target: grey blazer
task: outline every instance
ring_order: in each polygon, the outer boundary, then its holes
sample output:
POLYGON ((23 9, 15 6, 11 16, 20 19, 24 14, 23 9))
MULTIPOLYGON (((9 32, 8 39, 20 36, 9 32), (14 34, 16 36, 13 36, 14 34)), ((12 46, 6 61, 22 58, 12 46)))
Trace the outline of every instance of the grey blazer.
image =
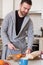
MULTIPOLYGON (((25 16, 24 21, 23 19, 23 23, 19 32, 17 36, 16 33, 16 28, 15 30, 16 25, 15 27, 16 19, 15 12, 13 11, 11 12, 7 15, 3 21, 1 29, 1 34, 3 45, 2 59, 5 59, 5 53, 7 57, 10 53, 11 55, 11 50, 9 48, 8 50, 7 43, 10 42, 14 45, 16 45, 14 46, 18 48, 22 50, 20 51, 23 52, 26 50, 26 47, 31 48, 32 48, 33 40, 33 24, 30 18, 29 19, 29 15, 25 16), (26 44, 26 35, 28 39, 28 44, 26 44)), ((16 52, 14 51, 16 54, 17 52, 16 50, 16 52)))

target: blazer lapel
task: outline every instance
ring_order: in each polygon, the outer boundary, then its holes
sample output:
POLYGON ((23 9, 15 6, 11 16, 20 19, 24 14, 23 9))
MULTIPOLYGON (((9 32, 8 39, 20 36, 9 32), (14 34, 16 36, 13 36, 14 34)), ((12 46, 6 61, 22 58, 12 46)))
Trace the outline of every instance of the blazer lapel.
POLYGON ((20 31, 18 35, 19 35, 25 26, 29 20, 29 16, 26 16, 23 21, 23 23, 21 27, 20 31))

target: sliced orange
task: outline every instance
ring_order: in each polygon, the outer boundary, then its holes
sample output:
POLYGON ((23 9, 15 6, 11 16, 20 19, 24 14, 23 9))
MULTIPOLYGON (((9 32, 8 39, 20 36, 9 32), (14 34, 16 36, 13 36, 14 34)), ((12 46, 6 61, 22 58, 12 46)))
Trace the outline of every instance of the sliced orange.
POLYGON ((0 65, 4 65, 4 60, 0 60, 0 65))
POLYGON ((17 54, 16 57, 19 58, 23 55, 21 54, 17 54))

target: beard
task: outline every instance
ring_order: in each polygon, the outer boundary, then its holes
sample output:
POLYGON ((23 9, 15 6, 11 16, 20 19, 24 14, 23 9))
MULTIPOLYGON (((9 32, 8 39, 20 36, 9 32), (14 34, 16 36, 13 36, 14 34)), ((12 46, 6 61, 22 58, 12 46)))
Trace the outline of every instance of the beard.
POLYGON ((25 12, 20 10, 20 12, 22 16, 26 16, 28 14, 26 13, 25 12))

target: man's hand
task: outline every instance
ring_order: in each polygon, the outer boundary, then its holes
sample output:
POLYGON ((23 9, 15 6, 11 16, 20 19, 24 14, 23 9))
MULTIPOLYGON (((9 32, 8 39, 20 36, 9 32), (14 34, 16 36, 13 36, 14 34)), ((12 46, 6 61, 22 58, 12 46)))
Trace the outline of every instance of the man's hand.
POLYGON ((17 48, 15 48, 15 47, 12 43, 8 43, 8 48, 11 49, 17 50, 17 48))
POLYGON ((28 48, 25 53, 28 54, 31 52, 31 49, 28 48))

